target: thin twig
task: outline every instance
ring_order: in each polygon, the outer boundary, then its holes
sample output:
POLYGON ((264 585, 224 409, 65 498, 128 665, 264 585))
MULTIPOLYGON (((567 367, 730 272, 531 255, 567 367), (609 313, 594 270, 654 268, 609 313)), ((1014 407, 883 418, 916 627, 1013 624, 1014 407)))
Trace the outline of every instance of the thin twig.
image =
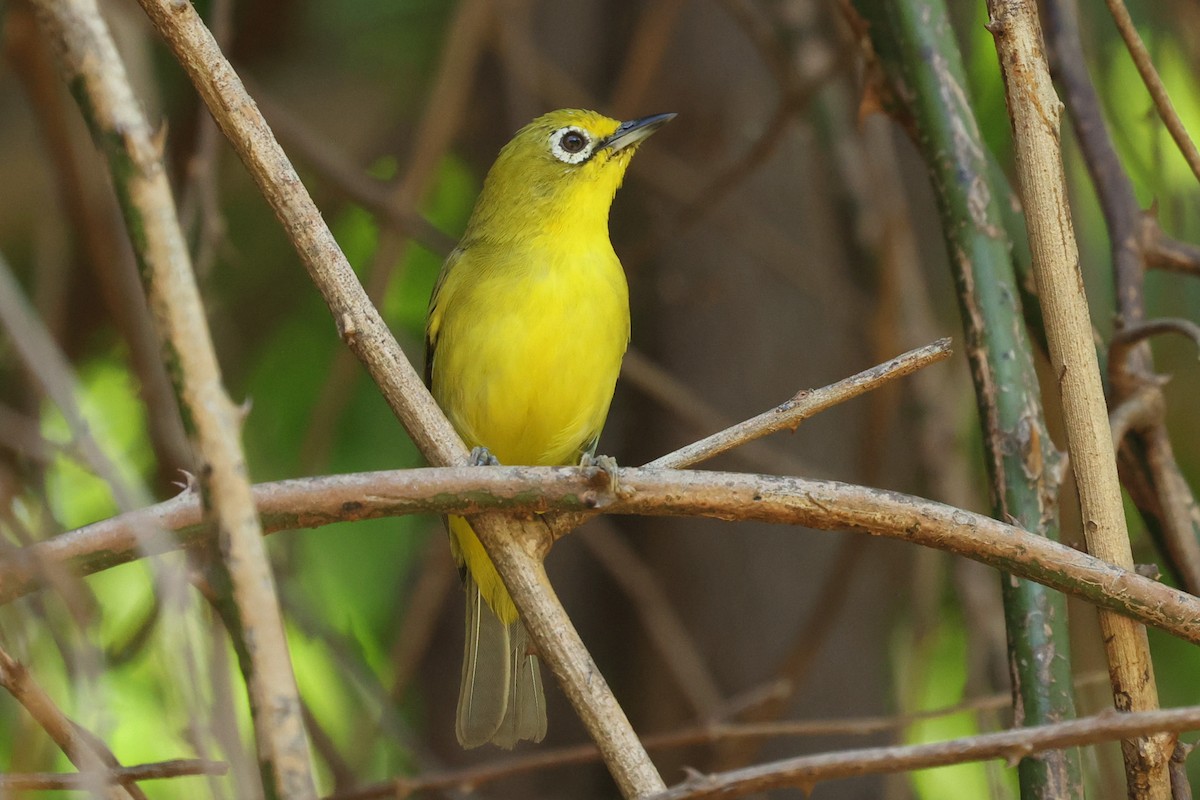
POLYGON ((1152 98, 1159 115, 1196 178, 1200 181, 1200 153, 1191 139, 1172 103, 1165 87, 1153 64, 1148 51, 1135 25, 1123 0, 1105 0, 1136 67, 1152 98))
POLYGON ((1144 237, 1148 240, 1145 245, 1147 266, 1177 273, 1200 277, 1200 247, 1174 239, 1162 231, 1156 220, 1149 218, 1144 224, 1150 226, 1150 233, 1144 237))
POLYGON ((63 713, 40 685, 34 680, 25 667, 0 647, 0 684, 18 701, 80 771, 84 772, 85 788, 110 800, 145 800, 145 796, 136 785, 128 781, 117 783, 105 775, 120 766, 113 754, 97 738, 86 733, 63 713))
MULTIPOLYGON (((1051 82, 1042 46, 1042 36, 1036 5, 1030 0, 988 0, 990 23, 1005 80, 1006 97, 1013 126, 1017 168, 1026 212, 1035 275, 1046 324, 1052 365, 1060 385, 1069 456, 1078 491, 1088 550, 1094 555, 1130 570, 1134 565, 1123 508, 1106 407, 1066 192, 1059 138, 1061 106, 1051 82)), ((1101 612, 1100 619, 1113 680, 1114 700, 1121 711, 1150 711, 1159 705, 1145 629, 1125 617, 1101 612)), ((1166 738, 1157 736, 1129 740, 1124 748, 1128 788, 1131 796, 1167 799, 1170 789, 1166 769, 1170 754, 1166 738)))
MULTIPOLYGON (((621 378, 624 384, 637 389, 662 406, 675 418, 690 425, 698 431, 729 428, 736 422, 719 411, 676 377, 634 347, 629 347, 621 364, 621 378)), ((788 451, 769 442, 749 442, 733 451, 732 455, 755 471, 816 476, 820 474, 818 469, 788 451)))
MULTIPOLYGON (((1123 327, 1114 333, 1110 345, 1114 353, 1118 347, 1128 347, 1143 341, 1151 337, 1167 333, 1175 333, 1189 338, 1200 349, 1200 325, 1189 320, 1181 318, 1158 318, 1123 327)), ((1109 358, 1116 358, 1115 354, 1109 358)))
POLYGON ((773 789, 797 788, 809 794, 821 782, 873 774, 902 772, 979 760, 1002 759, 1010 763, 1044 750, 1060 749, 1109 741, 1191 730, 1200 727, 1200 705, 1168 710, 1122 714, 1109 711, 1090 717, 1045 726, 1016 728, 1012 730, 923 745, 861 749, 795 758, 715 775, 698 775, 664 793, 654 796, 653 800, 701 800, 709 798, 733 798, 773 789))
POLYGON ((771 410, 647 463, 644 468, 678 469, 710 459, 746 443, 784 429, 794 430, 806 419, 820 412, 950 356, 950 340, 945 338, 926 346, 909 351, 891 360, 821 389, 803 391, 771 410))
POLYGON ((25 791, 73 790, 87 790, 104 783, 112 784, 202 775, 222 776, 228 773, 229 765, 223 762, 194 759, 179 759, 136 765, 115 767, 95 774, 79 773, 16 773, 0 774, 0 791, 12 792, 25 791))
MULTIPOLYGON (((1011 704, 1011 694, 1003 693, 968 700, 949 706, 909 714, 838 719, 749 723, 712 722, 686 726, 674 731, 645 735, 644 740, 648 749, 658 751, 710 744, 759 741, 790 737, 871 735, 896 731, 921 721, 969 712, 979 713, 1002 709, 1011 704)), ((344 793, 330 795, 324 800, 370 800, 395 796, 406 797, 424 791, 455 787, 473 789, 525 773, 540 773, 549 769, 593 762, 600 758, 595 746, 585 744, 555 748, 545 748, 493 762, 442 772, 399 777, 344 793)))
POLYGON ((177 468, 191 468, 193 458, 140 283, 131 247, 119 227, 112 224, 117 212, 115 199, 99 171, 84 168, 91 153, 91 144, 71 135, 69 97, 62 89, 49 42, 35 30, 33 8, 19 3, 6 14, 6 55, 31 96, 31 108, 38 118, 40 137, 52 160, 60 202, 81 245, 83 256, 99 286, 99 296, 111 312, 113 321, 129 347, 129 360, 138 378, 139 392, 147 408, 147 423, 157 459, 159 481, 167 486, 177 468))
POLYGON ((4 330, 18 356, 61 412, 73 437, 73 449, 83 458, 90 469, 109 484, 117 507, 123 511, 129 511, 145 505, 150 501, 149 495, 124 479, 116 462, 98 443, 80 406, 78 382, 73 369, 65 356, 30 305, 4 257, 0 254, 0 329, 4 330))

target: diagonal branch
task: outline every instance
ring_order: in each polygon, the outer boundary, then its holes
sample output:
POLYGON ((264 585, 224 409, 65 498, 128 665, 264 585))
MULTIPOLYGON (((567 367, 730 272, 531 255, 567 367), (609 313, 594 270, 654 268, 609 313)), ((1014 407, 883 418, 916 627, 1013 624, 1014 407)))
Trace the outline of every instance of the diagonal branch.
MULTIPOLYGON (((425 457, 435 465, 466 465, 466 448, 426 389, 365 292, 318 211, 249 95, 190 3, 167 0, 140 0, 142 7, 188 73, 213 116, 238 153, 281 223, 330 309, 342 339, 365 365, 384 397, 425 457)), ((542 560, 552 542, 544 526, 497 518, 480 520, 475 530, 507 586, 534 643, 601 751, 624 797, 642 797, 663 789, 662 780, 551 587, 542 560)))
POLYGON ((741 445, 785 429, 794 430, 806 419, 843 402, 871 391, 891 381, 913 373, 924 367, 947 358, 952 354, 949 338, 942 338, 928 345, 907 352, 884 363, 817 390, 804 390, 778 406, 765 412, 647 463, 646 468, 681 468, 714 458, 741 445))
POLYGON ((1139 73, 1149 92, 1159 115, 1196 178, 1200 181, 1200 152, 1188 134, 1151 59, 1148 51, 1137 29, 1123 0, 1106 0, 1109 10, 1139 73))
POLYGON ((241 412, 225 393, 214 349, 157 140, 133 94, 116 48, 94 0, 36 0, 40 23, 58 49, 67 83, 72 86, 97 143, 105 151, 157 324, 178 377, 181 400, 191 414, 204 464, 203 473, 221 536, 222 548, 253 667, 249 687, 260 759, 276 797, 301 800, 316 796, 309 751, 283 626, 240 443, 241 412))
POLYGON ((40 685, 34 680, 25 667, 5 651, 0 648, 0 683, 26 710, 79 770, 87 774, 80 776, 83 788, 109 800, 145 800, 145 794, 132 781, 115 779, 115 771, 121 768, 115 757, 97 738, 88 734, 65 715, 40 685))

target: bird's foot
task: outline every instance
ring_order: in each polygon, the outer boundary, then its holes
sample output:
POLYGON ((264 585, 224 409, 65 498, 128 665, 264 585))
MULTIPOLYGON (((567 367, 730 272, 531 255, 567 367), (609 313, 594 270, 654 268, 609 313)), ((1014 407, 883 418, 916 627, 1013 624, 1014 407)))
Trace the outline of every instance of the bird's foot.
POLYGON ((469 458, 469 464, 472 466, 501 466, 499 461, 485 446, 477 446, 472 449, 469 458))
POLYGON ((618 477, 619 467, 614 457, 603 455, 595 455, 586 451, 581 458, 580 467, 594 467, 603 471, 608 476, 608 490, 614 496, 618 495, 619 483, 618 477))

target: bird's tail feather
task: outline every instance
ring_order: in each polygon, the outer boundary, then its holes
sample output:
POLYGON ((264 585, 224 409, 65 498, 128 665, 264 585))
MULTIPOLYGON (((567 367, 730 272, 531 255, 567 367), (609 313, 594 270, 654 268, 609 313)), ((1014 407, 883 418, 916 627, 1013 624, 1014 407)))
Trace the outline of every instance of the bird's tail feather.
POLYGON ((502 723, 492 740, 498 746, 509 750, 520 740, 541 741, 546 733, 547 723, 544 692, 542 686, 538 657, 530 652, 527 632, 523 624, 518 620, 509 626, 510 641, 511 681, 509 692, 509 705, 502 723))
POLYGON ((466 634, 461 685, 457 712, 456 733, 461 746, 471 748, 490 742, 509 750, 520 740, 541 741, 546 731, 545 701, 537 656, 529 652, 528 634, 519 619, 507 625, 500 620, 482 598, 478 585, 465 569, 466 634))

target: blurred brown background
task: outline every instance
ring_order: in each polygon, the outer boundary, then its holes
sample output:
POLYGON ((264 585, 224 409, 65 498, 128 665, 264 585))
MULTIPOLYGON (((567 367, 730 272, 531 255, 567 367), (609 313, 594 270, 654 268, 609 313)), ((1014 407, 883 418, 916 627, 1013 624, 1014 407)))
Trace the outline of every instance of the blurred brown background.
MULTIPOLYGON (((225 0, 196 4, 207 19, 224 19, 226 49, 411 358, 419 364, 422 314, 440 258, 459 233, 495 151, 527 120, 553 107, 593 107, 623 119, 670 110, 680 115, 640 151, 612 210, 612 240, 628 271, 634 313, 632 355, 599 449, 633 466, 779 403, 801 389, 825 385, 941 336, 962 336, 941 235, 923 165, 905 136, 880 114, 860 114, 862 52, 837 2, 817 0, 655 0, 640 2, 225 0)), ((549 560, 552 581, 639 733, 662 732, 777 702, 780 719, 829 720, 900 715, 1009 691, 998 575, 979 566, 893 542, 840 534, 711 521, 605 518, 562 540, 549 560)), ((162 121, 167 153, 227 382, 234 396, 252 401, 245 436, 254 480, 418 465, 419 458, 360 368, 341 351, 334 328, 276 222, 134 2, 102 4, 150 118, 162 121)), ((23 1, 0 5, 0 250, 79 374, 100 440, 161 500, 190 458, 162 389, 163 371, 138 298, 132 259, 102 166, 23 1)), ((498 751, 461 752, 451 730, 461 654, 461 601, 436 519, 342 525, 272 537, 300 685, 317 723, 357 782, 502 758, 498 751), (417 669, 392 704, 398 662, 417 669), (428 641, 410 637, 423 619, 434 624, 428 641)), ((961 356, 712 464, 711 468, 804 475, 888 487, 988 513, 972 388, 961 356)), ((155 602, 145 568, 132 564, 93 584, 94 615, 81 625, 52 599, 0 608, 0 637, 62 692, 57 699, 84 719, 101 718, 121 759, 174 757, 188 719, 210 711, 176 701, 150 641, 131 660, 79 677, 78 652, 104 653, 142 626, 155 602)), ((50 405, 0 338, 0 500, 39 537, 115 513, 111 498, 51 455, 30 455, 27 438, 60 436, 50 405)), ((1164 226, 1182 239, 1200 240, 1197 188, 1168 145, 1100 3, 1084 0, 1085 45, 1142 202, 1157 201, 1164 226)), ((684 769, 993 729, 1012 715, 996 704, 923 727, 778 739, 756 751, 741 745, 677 747, 652 753, 670 784, 684 769)), ((1181 1, 1130 3, 1185 120, 1200 131, 1200 24, 1194 5, 1181 1)), ((983 2, 951 4, 982 130, 1004 163, 1009 163, 1008 123, 983 2)), ((1010 769, 970 766, 944 779, 868 778, 820 786, 818 798, 1016 796, 1010 769)), ((1107 240, 1090 186, 1068 135, 1067 162, 1095 326, 1107 336, 1112 310, 1107 240)), ((1200 470, 1200 433, 1194 408, 1200 373, 1185 342, 1156 343, 1158 370, 1176 375, 1168 390, 1175 449, 1194 486, 1200 470)), ((603 768, 570 766, 520 775, 479 789, 492 797, 609 797, 616 793, 603 768)), ((1092 613, 1072 607, 1081 712, 1107 704, 1092 613)), ((1165 705, 1197 701, 1194 648, 1154 637, 1165 705)), ((1177 277, 1151 274, 1148 293, 1155 312, 1197 319, 1200 288, 1177 277)), ((14 771, 51 768, 54 753, 0 734, 0 764, 14 771)), ((551 687, 548 748, 586 740, 561 693, 551 687)), ((163 787, 161 796, 247 796, 243 778, 163 787)), ((1120 778, 1120 763, 1105 749, 1085 761, 1098 798, 1120 778)), ((25 730, 20 709, 0 702, 0 732, 25 730)), ((206 686, 219 668, 204 662, 193 679, 206 686)), ((318 758, 327 789, 336 777, 326 755, 318 758)), ((1139 539, 1138 560, 1157 560, 1139 539)))

